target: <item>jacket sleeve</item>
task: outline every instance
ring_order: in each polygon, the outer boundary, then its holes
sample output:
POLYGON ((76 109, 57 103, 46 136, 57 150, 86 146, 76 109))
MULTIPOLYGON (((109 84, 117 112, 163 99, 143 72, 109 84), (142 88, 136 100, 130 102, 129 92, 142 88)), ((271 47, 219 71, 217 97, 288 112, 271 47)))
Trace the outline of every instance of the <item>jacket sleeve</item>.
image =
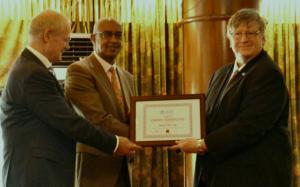
POLYGON ((78 141, 94 147, 104 152, 109 153, 113 153, 116 145, 116 137, 112 134, 100 128, 96 128, 84 119, 76 115, 75 113, 66 101, 62 93, 60 92, 57 81, 49 74, 42 71, 33 71, 29 77, 24 82, 24 92, 27 93, 26 101, 27 105, 34 115, 45 124, 51 126, 75 141, 78 141))

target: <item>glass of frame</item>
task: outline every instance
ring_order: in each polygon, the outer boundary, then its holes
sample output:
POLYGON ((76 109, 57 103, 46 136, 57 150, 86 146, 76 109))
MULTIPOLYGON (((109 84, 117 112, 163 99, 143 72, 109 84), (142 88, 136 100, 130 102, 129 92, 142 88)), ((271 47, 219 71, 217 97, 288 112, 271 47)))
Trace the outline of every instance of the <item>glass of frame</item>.
POLYGON ((135 96, 131 97, 130 135, 130 139, 137 144, 143 146, 166 146, 176 144, 174 141, 192 137, 198 139, 204 138, 205 132, 205 98, 204 94, 186 94, 188 95, 170 96, 135 96))

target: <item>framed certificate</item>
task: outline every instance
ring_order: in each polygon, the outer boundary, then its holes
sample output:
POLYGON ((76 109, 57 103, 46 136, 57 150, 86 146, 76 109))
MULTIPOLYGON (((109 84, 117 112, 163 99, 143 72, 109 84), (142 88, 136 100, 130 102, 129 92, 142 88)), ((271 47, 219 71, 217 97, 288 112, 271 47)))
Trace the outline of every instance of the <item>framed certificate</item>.
POLYGON ((205 108, 204 94, 189 94, 191 95, 169 96, 137 96, 131 97, 131 109, 130 132, 130 139, 140 146, 158 146, 171 145, 175 144, 175 140, 178 140, 193 137, 197 139, 203 138, 205 134, 205 108))

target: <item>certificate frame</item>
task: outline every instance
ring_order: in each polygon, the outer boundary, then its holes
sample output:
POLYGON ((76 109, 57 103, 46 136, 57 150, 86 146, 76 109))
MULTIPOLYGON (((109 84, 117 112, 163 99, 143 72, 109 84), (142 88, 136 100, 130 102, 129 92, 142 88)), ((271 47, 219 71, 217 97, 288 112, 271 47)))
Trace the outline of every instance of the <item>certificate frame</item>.
POLYGON ((204 94, 187 94, 183 95, 163 96, 132 96, 131 99, 130 128, 130 139, 137 144, 141 146, 165 146, 174 145, 176 140, 184 139, 194 137, 192 138, 200 139, 205 136, 205 98, 204 94))

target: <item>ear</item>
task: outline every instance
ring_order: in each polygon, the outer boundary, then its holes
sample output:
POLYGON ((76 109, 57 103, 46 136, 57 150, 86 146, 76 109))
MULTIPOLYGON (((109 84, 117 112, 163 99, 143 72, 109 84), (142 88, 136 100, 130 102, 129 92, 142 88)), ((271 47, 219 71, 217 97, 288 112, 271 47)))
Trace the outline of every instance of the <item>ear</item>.
POLYGON ((264 45, 266 41, 265 36, 264 34, 262 37, 263 45, 264 45))
POLYGON ((50 41, 52 33, 51 32, 49 29, 45 29, 44 33, 43 31, 42 39, 45 43, 49 43, 47 42, 50 41))
POLYGON ((93 44, 94 46, 96 39, 96 35, 95 34, 91 34, 90 36, 90 40, 93 44))
POLYGON ((232 36, 227 36, 227 38, 229 42, 229 46, 231 49, 234 43, 234 38, 233 40, 232 36))
POLYGON ((232 48, 232 44, 234 41, 233 37, 230 35, 228 31, 227 30, 226 37, 228 39, 229 43, 229 47, 232 48))

